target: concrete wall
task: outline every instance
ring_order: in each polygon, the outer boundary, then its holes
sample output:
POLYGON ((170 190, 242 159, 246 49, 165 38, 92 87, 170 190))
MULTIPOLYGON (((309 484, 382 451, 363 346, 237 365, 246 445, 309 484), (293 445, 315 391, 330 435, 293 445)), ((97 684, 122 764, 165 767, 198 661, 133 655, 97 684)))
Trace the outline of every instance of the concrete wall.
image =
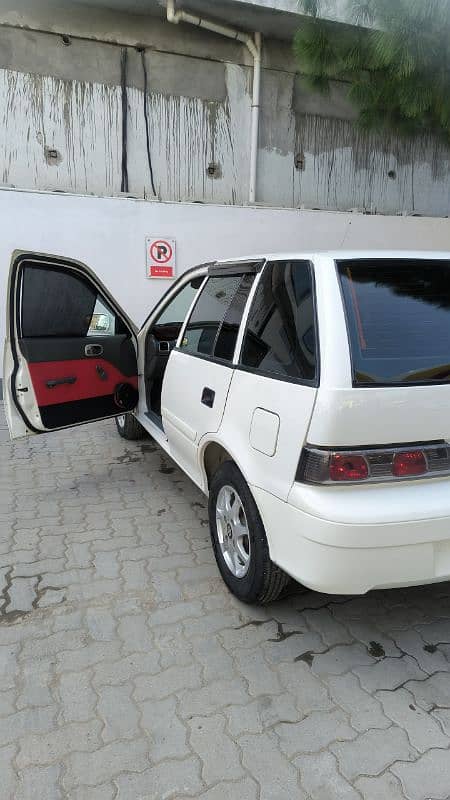
POLYGON ((336 248, 357 249, 369 248, 450 250, 450 227, 447 220, 423 218, 374 216, 358 214, 283 209, 151 202, 117 198, 112 199, 7 190, 0 190, 0 339, 4 333, 7 276, 12 252, 16 249, 35 251, 75 258, 87 264, 95 271, 136 323, 140 325, 171 282, 164 280, 150 280, 145 277, 145 236, 172 237, 176 239, 178 275, 195 264, 216 259, 275 252, 297 252, 336 248))
MULTIPOLYGON (((150 142, 157 194, 163 201, 193 201, 245 204, 248 190, 251 59, 245 47, 185 26, 172 26, 160 19, 100 11, 28 11, 6 1, 0 15, 0 182, 7 186, 108 195, 121 193, 122 124, 120 59, 123 44, 128 45, 128 154, 129 192, 136 197, 152 197, 146 151, 142 62, 136 46, 145 46, 149 83, 150 142), (59 33, 70 34, 70 44, 65 45, 59 33), (210 163, 216 165, 213 177, 207 173, 210 163)), ((265 40, 257 201, 272 205, 344 210, 354 209, 393 214, 400 212, 444 216, 450 211, 449 183, 450 155, 443 145, 430 138, 401 142, 388 135, 362 135, 354 125, 354 113, 345 99, 345 87, 336 85, 329 99, 310 94, 297 70, 288 42, 265 40)))

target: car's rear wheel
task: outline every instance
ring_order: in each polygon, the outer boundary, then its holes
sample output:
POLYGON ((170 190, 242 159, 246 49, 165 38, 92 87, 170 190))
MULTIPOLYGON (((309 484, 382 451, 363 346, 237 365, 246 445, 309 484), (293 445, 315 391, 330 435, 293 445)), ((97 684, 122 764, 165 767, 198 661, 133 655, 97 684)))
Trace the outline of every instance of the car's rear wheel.
POLYGON ((146 437, 147 433, 143 427, 138 421, 133 414, 129 413, 116 417, 115 419, 118 432, 121 437, 127 440, 139 440, 146 437))
POLYGON ((232 593, 241 600, 248 603, 268 603, 278 598, 291 579, 276 565, 271 561, 265 530, 258 509, 248 486, 237 466, 231 460, 222 464, 215 473, 211 482, 209 498, 209 517, 212 543, 217 563, 224 581, 232 593))

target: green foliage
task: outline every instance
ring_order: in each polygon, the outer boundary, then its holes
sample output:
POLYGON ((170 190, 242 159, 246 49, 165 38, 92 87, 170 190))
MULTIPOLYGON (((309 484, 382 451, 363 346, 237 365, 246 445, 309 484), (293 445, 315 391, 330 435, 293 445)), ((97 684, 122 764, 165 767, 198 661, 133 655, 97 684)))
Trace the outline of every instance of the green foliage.
POLYGON ((304 12, 309 15, 294 37, 294 49, 301 71, 306 75, 310 86, 327 94, 332 79, 349 82, 349 98, 359 110, 359 122, 362 128, 375 129, 390 128, 401 134, 410 135, 426 131, 437 133, 450 143, 450 0, 345 0, 348 20, 353 22, 353 26, 336 25, 320 17, 326 6, 324 0, 300 0, 304 12))

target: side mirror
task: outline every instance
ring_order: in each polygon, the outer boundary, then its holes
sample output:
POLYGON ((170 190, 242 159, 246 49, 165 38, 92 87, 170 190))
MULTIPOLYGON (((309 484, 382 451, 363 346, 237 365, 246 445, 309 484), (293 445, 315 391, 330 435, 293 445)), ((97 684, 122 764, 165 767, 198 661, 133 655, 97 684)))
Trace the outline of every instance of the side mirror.
POLYGON ((105 314, 94 314, 90 326, 90 330, 94 332, 105 333, 109 331, 111 321, 109 317, 105 314))

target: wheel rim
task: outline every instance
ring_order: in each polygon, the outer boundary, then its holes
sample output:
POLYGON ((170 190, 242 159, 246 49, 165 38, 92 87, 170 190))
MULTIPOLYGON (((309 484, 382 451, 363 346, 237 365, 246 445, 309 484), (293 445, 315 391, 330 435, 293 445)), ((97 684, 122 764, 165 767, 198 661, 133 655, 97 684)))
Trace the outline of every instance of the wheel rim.
POLYGON ((250 565, 251 549, 249 531, 245 511, 240 497, 236 490, 228 484, 220 489, 216 503, 216 520, 218 540, 222 555, 226 565, 232 574, 238 578, 243 578, 248 571, 250 565))
POLYGON ((123 428, 125 425, 125 415, 121 415, 117 417, 117 422, 119 426, 123 428))

